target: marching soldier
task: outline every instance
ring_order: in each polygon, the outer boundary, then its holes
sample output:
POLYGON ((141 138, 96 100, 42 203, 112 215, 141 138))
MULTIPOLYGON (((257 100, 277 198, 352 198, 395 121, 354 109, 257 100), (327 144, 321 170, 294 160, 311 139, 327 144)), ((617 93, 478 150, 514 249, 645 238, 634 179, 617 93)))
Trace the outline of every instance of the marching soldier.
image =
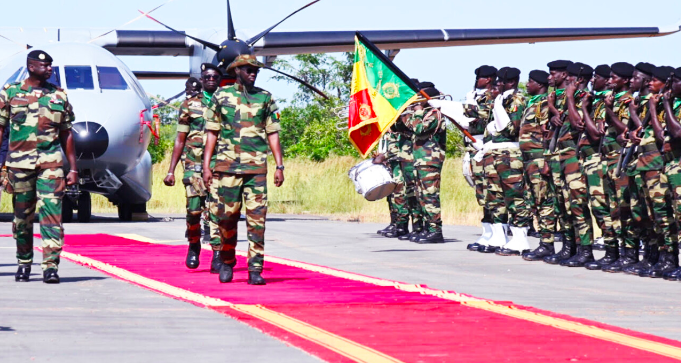
MULTIPOLYGON (((204 184, 202 176, 203 150, 205 139, 205 121, 203 114, 213 94, 217 89, 222 75, 219 68, 210 63, 204 63, 201 67, 201 82, 191 77, 186 84, 187 97, 180 108, 176 139, 167 176, 164 180, 164 184, 168 186, 174 186, 175 182, 174 171, 181 157, 183 161, 184 171, 182 182, 185 188, 187 201, 186 206, 187 213, 186 217, 187 235, 189 246, 185 262, 188 269, 195 269, 199 267, 199 257, 201 250, 200 240, 201 234, 201 216, 206 206, 208 191, 204 184)), ((214 238, 210 240, 214 250, 210 271, 215 274, 219 273, 220 264, 219 251, 219 238, 214 238)))
POLYGON ((66 94, 63 90, 47 81, 52 74, 52 59, 47 53, 40 50, 34 50, 27 55, 27 68, 30 76, 24 81, 6 85, 0 93, 0 139, 9 126, 12 130, 9 137, 9 151, 6 163, 13 192, 13 202, 14 216, 13 228, 17 246, 18 269, 14 280, 23 282, 28 281, 33 259, 33 222, 35 215, 36 203, 40 204, 38 216, 43 247, 43 283, 60 283, 57 271, 64 238, 61 216, 62 212, 62 201, 66 185, 74 185, 78 178, 74 141, 71 131, 72 123, 75 118, 66 94), (62 150, 66 156, 70 167, 69 172, 64 176, 62 150))
POLYGON ((210 186, 211 194, 218 199, 211 202, 210 218, 213 223, 217 223, 221 241, 221 250, 220 254, 223 263, 220 268, 219 281, 224 284, 233 280, 233 267, 236 263, 235 250, 237 242, 237 224, 239 220, 242 200, 245 200, 249 246, 248 257, 249 285, 264 285, 266 280, 261 276, 264 260, 264 237, 267 206, 267 147, 271 149, 277 166, 274 176, 274 183, 278 187, 284 183, 284 168, 279 136, 280 127, 276 104, 269 92, 254 86, 260 68, 264 66, 252 55, 240 55, 228 66, 226 71, 236 76, 236 83, 232 86, 218 89, 213 96, 205 112, 207 136, 203 162, 203 178, 206 185, 210 186))

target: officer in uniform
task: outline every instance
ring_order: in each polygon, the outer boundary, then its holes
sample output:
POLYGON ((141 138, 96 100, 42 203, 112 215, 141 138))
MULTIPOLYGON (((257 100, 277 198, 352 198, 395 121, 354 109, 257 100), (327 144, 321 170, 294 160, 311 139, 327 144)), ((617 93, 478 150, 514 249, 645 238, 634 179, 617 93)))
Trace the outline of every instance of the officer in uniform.
POLYGON ((284 168, 279 136, 280 126, 276 103, 269 92, 254 86, 259 70, 264 66, 252 55, 239 55, 226 69, 227 73, 236 77, 236 82, 233 86, 220 88, 216 91, 204 113, 207 134, 203 165, 203 175, 204 183, 210 186, 211 194, 218 199, 211 202, 210 215, 212 223, 217 223, 221 242, 221 250, 220 255, 223 263, 220 268, 219 281, 224 284, 233 280, 233 267, 236 263, 235 250, 237 242, 237 224, 239 220, 242 201, 245 199, 247 232, 249 243, 248 257, 249 285, 264 285, 266 280, 261 276, 264 260, 264 237, 267 206, 267 155, 268 143, 277 166, 274 175, 274 183, 278 187, 284 183, 284 168))
MULTIPOLYGON (((217 90, 222 74, 219 68, 210 63, 204 63, 201 67, 201 82, 192 77, 186 83, 187 98, 180 107, 176 139, 168 172, 164 182, 168 186, 174 186, 175 182, 174 171, 181 157, 183 161, 184 171, 182 182, 185 188, 187 201, 186 206, 187 213, 186 217, 187 235, 189 246, 185 262, 188 269, 195 269, 199 267, 199 257, 201 250, 200 240, 201 234, 201 216, 206 206, 208 192, 203 182, 202 173, 205 122, 203 114, 213 94, 217 90)), ((219 254, 220 241, 219 237, 210 240, 213 247, 213 260, 211 266, 211 273, 218 274, 221 261, 219 254)))
POLYGON ((64 235, 62 224, 62 201, 66 185, 74 185, 78 178, 74 141, 71 131, 74 114, 65 92, 47 81, 52 74, 52 59, 45 51, 35 50, 27 55, 27 68, 30 76, 23 81, 6 85, 0 93, 0 140, 6 129, 11 128, 9 140, 9 151, 6 163, 13 195, 14 220, 13 225, 14 235, 17 245, 18 270, 15 276, 15 281, 28 281, 33 259, 33 221, 35 217, 36 202, 39 206, 38 216, 43 247, 43 283, 60 283, 57 271, 64 235), (63 166, 62 149, 67 158, 70 168, 65 178, 63 166))

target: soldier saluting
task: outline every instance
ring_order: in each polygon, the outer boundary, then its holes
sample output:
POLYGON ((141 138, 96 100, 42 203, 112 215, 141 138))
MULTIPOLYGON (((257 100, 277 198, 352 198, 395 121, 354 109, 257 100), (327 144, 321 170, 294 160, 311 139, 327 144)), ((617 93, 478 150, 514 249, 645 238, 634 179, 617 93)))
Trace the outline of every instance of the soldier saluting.
POLYGON ((9 149, 6 164, 8 168, 10 184, 13 191, 14 222, 13 226, 17 247, 18 270, 15 276, 16 281, 28 282, 33 258, 33 221, 35 216, 36 202, 40 204, 38 216, 43 247, 43 282, 48 283, 60 283, 57 272, 64 236, 62 225, 62 200, 65 190, 65 185, 74 185, 79 177, 76 167, 75 146, 71 131, 72 123, 75 118, 65 92, 47 81, 52 75, 52 58, 45 52, 36 49, 28 54, 27 59, 28 78, 24 81, 6 85, 0 93, 0 140, 6 128, 10 126, 9 149), (63 149, 71 169, 64 175, 62 155, 63 149))

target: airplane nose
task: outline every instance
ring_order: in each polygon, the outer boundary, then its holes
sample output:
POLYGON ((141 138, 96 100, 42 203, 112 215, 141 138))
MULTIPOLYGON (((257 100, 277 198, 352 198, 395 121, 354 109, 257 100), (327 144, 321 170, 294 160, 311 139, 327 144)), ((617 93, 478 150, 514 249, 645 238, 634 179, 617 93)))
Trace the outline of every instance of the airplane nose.
POLYGON ((76 155, 78 159, 95 159, 103 155, 106 151, 109 145, 109 136, 105 128, 99 123, 87 121, 88 122, 79 122, 73 124, 73 135, 75 143, 76 155))

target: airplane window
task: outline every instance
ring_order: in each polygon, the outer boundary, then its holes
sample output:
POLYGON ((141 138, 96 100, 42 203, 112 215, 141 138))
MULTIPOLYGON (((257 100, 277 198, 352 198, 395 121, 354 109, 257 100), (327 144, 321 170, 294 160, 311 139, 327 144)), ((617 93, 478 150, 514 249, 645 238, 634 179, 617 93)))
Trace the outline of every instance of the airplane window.
POLYGON ((20 76, 24 68, 22 67, 21 67, 11 76, 7 79, 6 84, 17 82, 19 80, 19 76, 20 76))
POLYGON ((48 82, 53 84, 59 87, 61 87, 59 68, 60 67, 53 67, 53 71, 51 76, 48 80, 48 82))
POLYGON ((66 84, 68 89, 85 89, 90 90, 94 88, 93 78, 91 68, 90 66, 66 66, 65 69, 66 84))
POLYGON ((116 67, 97 67, 100 88, 103 90, 107 89, 118 90, 124 90, 128 88, 128 86, 121 74, 116 67))

